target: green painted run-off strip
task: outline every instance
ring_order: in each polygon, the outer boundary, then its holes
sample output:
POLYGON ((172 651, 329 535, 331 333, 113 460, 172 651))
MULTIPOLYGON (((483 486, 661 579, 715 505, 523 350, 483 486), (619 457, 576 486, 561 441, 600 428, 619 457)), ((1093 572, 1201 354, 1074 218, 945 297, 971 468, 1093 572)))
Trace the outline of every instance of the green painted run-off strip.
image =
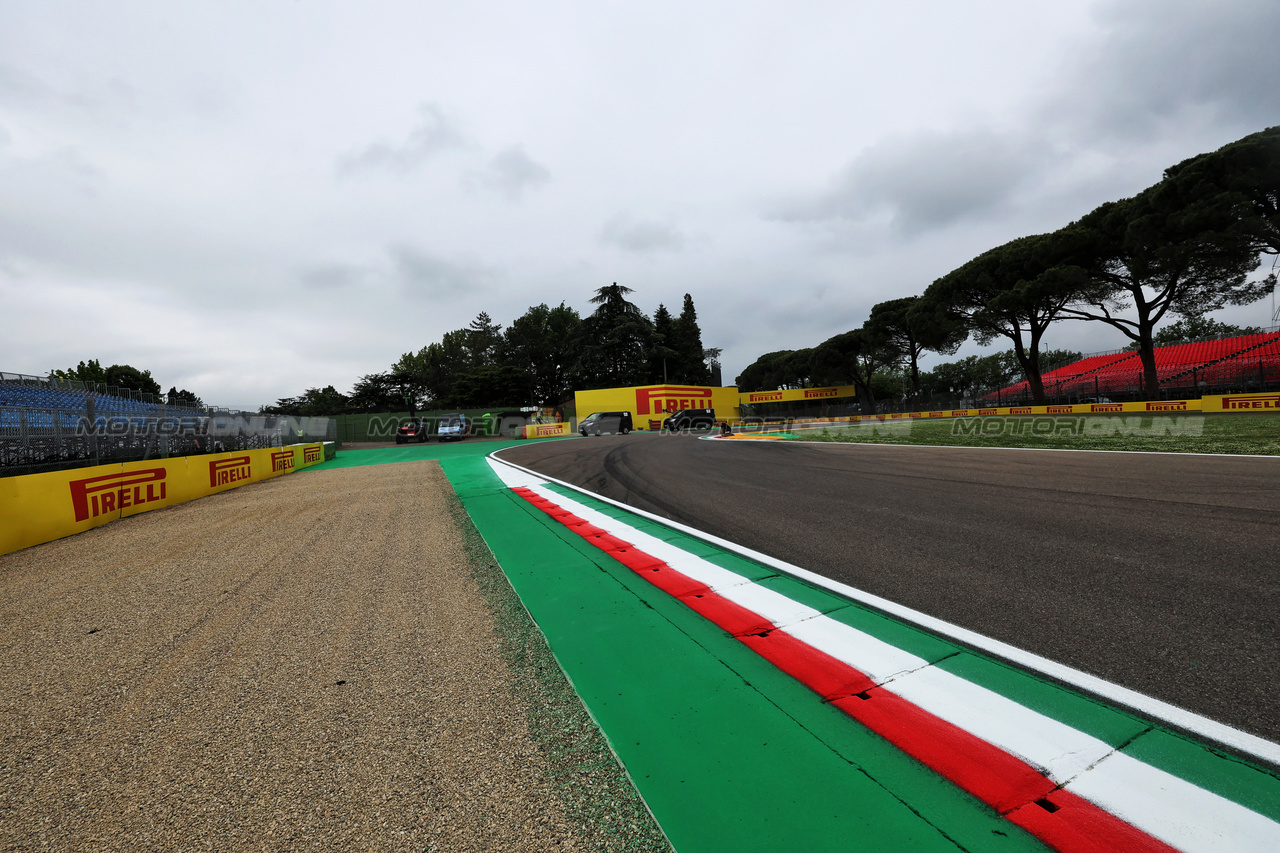
MULTIPOLYGON (((437 457, 471 517, 547 640, 550 648, 679 853, 746 849, 1005 850, 1045 850, 1038 841, 848 718, 726 634, 504 488, 483 457, 500 445, 485 444, 348 453, 347 465, 437 457)), ((1280 780, 1272 773, 1039 678, 689 536, 573 491, 551 486, 569 496, 930 661, 1216 793, 1280 821, 1280 780)))

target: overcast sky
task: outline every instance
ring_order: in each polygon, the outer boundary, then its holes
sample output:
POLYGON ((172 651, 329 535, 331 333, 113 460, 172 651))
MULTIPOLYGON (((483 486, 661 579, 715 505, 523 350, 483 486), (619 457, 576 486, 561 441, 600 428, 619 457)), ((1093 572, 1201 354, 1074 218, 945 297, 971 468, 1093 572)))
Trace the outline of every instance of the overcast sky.
MULTIPOLYGON (((341 391, 486 311, 504 327, 533 304, 565 302, 585 314, 594 289, 618 281, 647 313, 693 294, 706 346, 722 346, 725 382, 766 351, 804 347, 860 325, 875 302, 914 294, 971 257, 1015 237, 1056 229, 1098 205, 1154 184, 1166 166, 1280 122, 1280 4, 1272 0, 773 2, 321 2, 314 0, 125 3, 0 0, 0 371, 42 374, 91 358, 149 369, 161 385, 190 389, 208 402, 250 408, 329 383, 341 391)), ((1046 344, 1091 352, 1125 345, 1119 333, 1097 324, 1060 323, 1046 344)), ((1242 324, 1271 325, 1271 301, 1214 315, 1242 324)))

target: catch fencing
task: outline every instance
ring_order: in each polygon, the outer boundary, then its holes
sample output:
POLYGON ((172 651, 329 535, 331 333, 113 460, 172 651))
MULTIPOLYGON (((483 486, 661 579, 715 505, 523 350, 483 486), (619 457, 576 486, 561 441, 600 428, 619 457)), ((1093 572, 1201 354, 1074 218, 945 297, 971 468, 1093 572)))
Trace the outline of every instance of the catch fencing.
POLYGON ((73 467, 282 446, 297 443, 335 441, 337 428, 331 418, 313 418, 246 413, 227 409, 165 405, 146 395, 117 396, 86 385, 8 373, 0 375, 0 477, 73 467))

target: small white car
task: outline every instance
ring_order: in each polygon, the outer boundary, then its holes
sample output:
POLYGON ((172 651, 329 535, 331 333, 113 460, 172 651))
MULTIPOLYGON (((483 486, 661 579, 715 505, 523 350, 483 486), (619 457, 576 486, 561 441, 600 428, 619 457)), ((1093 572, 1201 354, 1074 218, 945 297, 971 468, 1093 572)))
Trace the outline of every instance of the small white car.
POLYGON ((470 427, 470 422, 465 414, 459 413, 442 414, 438 420, 437 433, 439 441, 464 439, 469 435, 470 427))

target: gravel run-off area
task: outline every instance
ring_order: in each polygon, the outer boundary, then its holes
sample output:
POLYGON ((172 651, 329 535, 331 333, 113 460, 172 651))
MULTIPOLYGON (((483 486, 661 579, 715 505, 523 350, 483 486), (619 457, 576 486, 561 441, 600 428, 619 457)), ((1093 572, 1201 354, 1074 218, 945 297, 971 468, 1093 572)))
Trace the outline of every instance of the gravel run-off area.
POLYGON ((115 523, 0 558, 0 851, 366 850, 429 851, 668 850, 667 844, 561 673, 434 461, 293 474, 115 523))

